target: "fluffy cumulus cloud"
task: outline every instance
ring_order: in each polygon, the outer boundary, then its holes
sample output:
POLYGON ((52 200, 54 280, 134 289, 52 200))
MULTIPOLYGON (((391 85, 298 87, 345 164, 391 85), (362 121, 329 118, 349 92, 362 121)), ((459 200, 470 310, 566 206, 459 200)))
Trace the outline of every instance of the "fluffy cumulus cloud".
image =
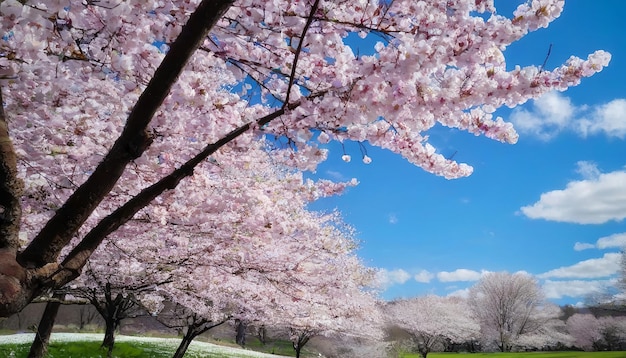
POLYGON ((451 272, 444 271, 437 273, 437 279, 442 282, 447 282, 468 281, 476 281, 480 279, 485 271, 481 272, 465 269, 458 269, 451 272))
POLYGON ((544 140, 549 140, 561 131, 568 127, 573 118, 576 109, 568 98, 556 92, 550 92, 533 101, 531 108, 528 110, 524 107, 520 107, 512 112, 511 119, 515 127, 519 132, 533 135, 544 140))
POLYGON ((547 280, 543 283, 542 287, 545 294, 548 299, 560 299, 566 296, 569 297, 585 297, 603 292, 609 287, 613 286, 614 282, 611 280, 601 280, 593 281, 579 280, 557 281, 547 280))
POLYGON ((605 237, 599 238, 596 244, 598 249, 617 248, 626 248, 626 233, 618 233, 620 234, 615 234, 605 237))
POLYGON ((446 295, 449 297, 457 297, 468 298, 469 296, 469 288, 465 288, 463 289, 458 289, 451 292, 446 295))
POLYGON ((579 161, 577 163, 576 162, 577 168, 576 172, 580 174, 583 178, 584 179, 597 179, 601 174, 601 173, 597 166, 594 162, 586 161, 579 161))
POLYGON ((561 267, 538 275, 539 278, 547 279, 548 278, 575 278, 579 279, 586 278, 598 278, 611 276, 617 273, 620 267, 621 253, 606 253, 602 258, 598 258, 581 261, 573 265, 561 267))
POLYGON ((558 92, 550 92, 533 101, 531 105, 517 108, 512 113, 510 118, 517 130, 521 133, 532 135, 543 140, 548 140, 565 130, 573 131, 584 137, 589 135, 602 134, 611 137, 626 138, 626 99, 616 99, 604 104, 593 106, 576 106, 565 96, 558 92))
POLYGON ((397 284, 403 284, 411 279, 411 275, 406 271, 402 269, 389 270, 385 269, 379 269, 377 272, 377 282, 380 288, 385 289, 397 284))
MULTIPOLYGON (((553 221, 586 224, 601 224, 612 220, 619 221, 626 217, 626 171, 615 171, 608 173, 599 173, 593 177, 568 183, 565 189, 555 190, 541 194, 539 201, 531 205, 522 207, 521 210, 523 214, 532 219, 543 219, 553 221)), ((586 173, 591 173, 591 168, 585 168, 586 173)), ((579 162, 579 173, 581 167, 579 162)))
POLYGON ((428 283, 434 278, 434 274, 430 272, 425 270, 422 270, 413 276, 414 280, 421 283, 428 283))
POLYGON ((579 251, 596 248, 599 249, 611 249, 613 248, 626 249, 626 233, 619 233, 604 237, 597 240, 596 244, 576 242, 574 246, 574 250, 579 251))
POLYGON ((596 247, 594 244, 586 243, 576 242, 574 246, 574 250, 577 251, 581 251, 589 249, 592 249, 596 247))
POLYGON ((617 138, 623 139, 626 135, 626 99, 617 99, 595 108, 589 119, 584 118, 577 121, 577 129, 582 135, 586 135, 599 133, 603 133, 608 136, 619 137, 617 138))

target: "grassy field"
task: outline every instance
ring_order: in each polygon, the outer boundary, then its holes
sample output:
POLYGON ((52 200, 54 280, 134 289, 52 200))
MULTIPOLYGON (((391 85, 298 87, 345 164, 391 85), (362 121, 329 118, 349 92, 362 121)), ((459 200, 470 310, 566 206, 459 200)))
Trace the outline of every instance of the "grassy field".
MULTIPOLYGON (((586 352, 572 351, 570 352, 530 352, 508 353, 471 353, 466 354, 448 353, 432 353, 428 354, 427 358, 626 358, 626 351, 614 352, 586 352)), ((412 354, 408 355, 404 355, 403 358, 417 358, 420 356, 416 354, 412 354)))
MULTIPOLYGON (((100 348, 102 334, 80 334, 54 333, 50 344, 48 358, 106 358, 106 352, 100 348)), ((157 358, 168 358, 172 356, 180 341, 178 338, 139 337, 128 336, 117 336, 113 357, 118 358, 140 358, 144 357, 157 358)), ((263 347, 268 354, 197 341, 193 341, 185 357, 190 358, 276 358, 293 356, 293 349, 285 344, 273 347, 263 347)), ((626 352, 524 352, 522 353, 430 353, 427 358, 626 358, 626 352)), ((27 357, 33 337, 32 333, 26 334, 0 335, 0 358, 18 358, 27 357)), ((401 358, 419 358, 418 354, 406 354, 401 358)), ((256 350, 262 347, 250 347, 256 350)), ((366 358, 377 358, 375 357, 362 357, 366 358)))
MULTIPOLYGON (((138 358, 142 357, 159 358, 171 358, 181 340, 177 338, 166 338, 117 336, 113 353, 114 358, 138 358)), ((62 334, 54 333, 49 346, 49 358, 106 358, 106 351, 101 349, 102 334, 62 334)), ((184 357, 195 358, 278 358, 283 356, 262 353, 230 347, 221 346, 204 342, 193 341, 184 357)), ((0 358, 16 358, 27 357, 34 334, 18 334, 7 336, 0 336, 0 358)), ((278 353, 286 347, 266 347, 269 353, 278 353)))

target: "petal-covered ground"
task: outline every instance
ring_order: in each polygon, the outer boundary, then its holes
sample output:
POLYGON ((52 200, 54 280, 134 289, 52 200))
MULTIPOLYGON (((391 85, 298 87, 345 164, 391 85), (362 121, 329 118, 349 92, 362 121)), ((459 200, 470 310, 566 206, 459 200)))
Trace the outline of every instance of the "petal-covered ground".
MULTIPOLYGON (((261 358, 268 357, 277 358, 284 357, 279 355, 261 353, 253 351, 222 346, 204 342, 197 341, 193 341, 188 349, 188 353, 192 355, 196 354, 200 356, 211 353, 214 354, 223 354, 232 357, 246 358, 251 357, 257 357, 261 358)), ((142 337, 132 336, 116 335, 116 342, 139 342, 150 343, 156 346, 161 346, 169 351, 173 352, 180 343, 180 339, 175 338, 142 337)), ((53 333, 50 341, 57 342, 94 341, 103 341, 104 334, 92 333, 53 333)), ((33 341, 34 337, 34 333, 19 333, 21 334, 4 335, 0 335, 0 344, 14 344, 29 343, 33 341)))

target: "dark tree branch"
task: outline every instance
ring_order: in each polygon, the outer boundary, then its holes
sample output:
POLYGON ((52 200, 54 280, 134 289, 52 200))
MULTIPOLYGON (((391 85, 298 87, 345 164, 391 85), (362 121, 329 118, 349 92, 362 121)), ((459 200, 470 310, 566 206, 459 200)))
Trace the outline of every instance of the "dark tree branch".
POLYGON ((289 105, 290 93, 292 88, 295 81, 295 76, 299 57, 302 51, 303 44, 305 40, 305 37, 310 27, 319 6, 319 0, 315 0, 308 17, 304 27, 295 53, 290 75, 289 84, 287 88, 287 92, 285 98, 282 109, 289 105))
POLYGON ((28 279, 28 273, 16 260, 16 254, 19 247, 19 227, 21 215, 21 208, 19 200, 22 188, 22 183, 17 177, 16 155, 9 135, 8 128, 3 106, 1 87, 0 90, 0 317, 5 317, 23 307, 33 297, 23 297, 22 292, 22 283, 28 279))
POLYGON ((205 147, 202 151, 170 174, 141 192, 101 221, 98 225, 87 234, 83 239, 68 255, 62 264, 63 269, 56 274, 51 284, 58 288, 77 277, 90 256, 105 238, 131 219, 140 210, 146 206, 155 198, 166 190, 170 190, 176 188, 182 179, 192 175, 195 167, 223 146, 232 141, 250 129, 255 122, 260 128, 284 114, 286 110, 290 110, 299 106, 300 102, 289 104, 289 93, 295 80, 295 73, 299 56, 302 50, 304 39, 319 5, 319 0, 316 0, 311 10, 310 15, 302 32, 301 39, 296 50, 285 101, 281 108, 253 122, 247 123, 233 130, 218 141, 205 147))
POLYGON ((75 234, 87 218, 109 192, 123 173, 127 164, 134 159, 142 155, 151 143, 152 139, 147 130, 147 126, 191 56, 206 37, 209 31, 232 4, 234 0, 203 0, 196 10, 191 16, 155 73, 130 114, 122 133, 106 156, 86 182, 78 188, 22 253, 17 258, 24 267, 40 267, 48 263, 55 262, 61 250, 75 234))
POLYGON ((19 199, 22 191, 22 183, 17 177, 16 154, 11 140, 9 135, 8 126, 4 111, 3 105, 2 92, 0 87, 0 250, 7 250, 14 255, 19 247, 19 239, 18 235, 21 216, 21 207, 19 199))
MULTIPOLYGON (((222 147, 250 129, 254 122, 250 122, 235 129, 216 142, 207 146, 199 153, 170 174, 151 186, 146 188, 122 206, 100 221, 67 256, 62 264, 63 269, 58 272, 53 279, 52 285, 59 287, 77 277, 88 259, 102 241, 109 235, 131 219, 140 210, 149 204, 152 200, 165 191, 173 189, 186 177, 191 176, 195 167, 222 147)), ((281 109, 257 120, 258 125, 261 126, 282 115, 285 110, 281 109)), ((298 103, 288 107, 294 109, 298 103)))

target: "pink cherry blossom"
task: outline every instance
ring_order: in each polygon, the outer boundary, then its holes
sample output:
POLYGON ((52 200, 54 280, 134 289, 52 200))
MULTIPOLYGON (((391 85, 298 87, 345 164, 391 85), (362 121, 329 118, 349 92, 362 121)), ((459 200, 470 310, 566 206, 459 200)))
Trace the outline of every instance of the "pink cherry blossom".
MULTIPOLYGON (((442 125, 513 144, 519 138, 510 123, 492 115, 501 106, 515 106, 553 90, 561 91, 602 70, 611 57, 601 49, 584 59, 573 57, 553 70, 535 66, 507 68, 504 50, 515 41, 555 20, 563 10, 563 0, 535 0, 523 3, 513 14, 498 14, 493 1, 458 0, 439 3, 412 0, 335 2, 271 1, 146 0, 138 2, 43 0, 26 4, 16 0, 0 1, 0 87, 4 108, 2 119, 12 143, 2 148, 11 185, 3 193, 17 200, 4 212, 11 212, 9 235, 0 239, 2 265, 17 269, 14 275, 1 279, 13 293, 0 300, 0 315, 10 315, 50 286, 62 285, 72 278, 107 234, 104 230, 131 218, 120 218, 135 200, 155 197, 156 206, 142 210, 133 206, 132 220, 149 216, 152 224, 169 225, 172 210, 183 213, 175 220, 196 223, 193 215, 202 205, 227 213, 245 206, 245 200, 257 201, 256 192, 210 198, 200 203, 169 192, 201 165, 206 175, 216 177, 248 169, 255 157, 247 154, 263 136, 271 140, 271 149, 281 148, 275 160, 296 169, 313 171, 328 154, 323 145, 329 141, 355 141, 390 150, 430 173, 454 179, 472 174, 472 166, 446 158, 429 142, 428 131, 442 125), (357 53, 348 36, 382 39, 365 53, 357 53), (59 255, 64 247, 75 267, 69 268, 59 255)), ((334 192, 331 183, 306 191, 312 197, 334 192)), ((242 223, 264 225, 265 215, 240 218, 242 223)), ((238 188, 239 183, 225 182, 224 188, 238 188)), ((168 236, 150 240, 175 240, 168 236)), ((135 234, 150 230, 135 228, 135 234)))

